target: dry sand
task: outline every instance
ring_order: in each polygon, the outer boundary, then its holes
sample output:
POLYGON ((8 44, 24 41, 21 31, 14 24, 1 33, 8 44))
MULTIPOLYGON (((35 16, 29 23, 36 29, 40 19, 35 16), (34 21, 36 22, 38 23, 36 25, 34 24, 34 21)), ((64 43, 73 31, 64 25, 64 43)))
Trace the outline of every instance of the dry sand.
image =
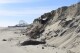
POLYGON ((26 40, 28 38, 24 35, 21 35, 19 32, 21 31, 15 28, 0 28, 0 53, 66 53, 66 50, 52 47, 44 47, 42 50, 43 45, 37 45, 33 46, 35 45, 23 46, 19 46, 18 44, 22 41, 26 40), (4 38, 6 41, 3 41, 4 38), (13 29, 14 29, 14 30, 13 31, 13 29), (15 33, 16 32, 18 33, 15 33))
POLYGON ((52 44, 59 46, 56 48, 57 47, 46 46, 39 44, 41 45, 32 45, 20 46, 20 43, 24 41, 29 39, 27 36, 23 35, 20 33, 23 28, 0 28, 0 53, 75 53, 73 52, 78 53, 80 52, 79 47, 80 49, 80 45, 78 43, 74 44, 72 43, 75 39, 76 37, 76 42, 79 42, 80 38, 75 36, 76 33, 75 32, 72 34, 75 34, 71 36, 69 32, 69 34, 66 35, 68 36, 65 36, 54 38, 46 42, 48 43, 52 45, 54 45, 52 44), (66 47, 68 48, 63 48, 66 47))

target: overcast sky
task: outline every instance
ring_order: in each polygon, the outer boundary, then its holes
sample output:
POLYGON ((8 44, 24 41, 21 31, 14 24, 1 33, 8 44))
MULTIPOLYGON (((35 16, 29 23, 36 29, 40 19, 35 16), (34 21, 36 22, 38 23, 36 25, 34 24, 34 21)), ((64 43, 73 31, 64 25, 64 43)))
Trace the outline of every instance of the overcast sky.
POLYGON ((0 0, 0 24, 1 28, 3 26, 13 25, 18 24, 19 21, 22 20, 26 21, 28 23, 32 23, 32 21, 36 18, 40 17, 41 15, 45 13, 53 10, 58 8, 62 6, 68 6, 75 3, 79 2, 80 0, 0 0))

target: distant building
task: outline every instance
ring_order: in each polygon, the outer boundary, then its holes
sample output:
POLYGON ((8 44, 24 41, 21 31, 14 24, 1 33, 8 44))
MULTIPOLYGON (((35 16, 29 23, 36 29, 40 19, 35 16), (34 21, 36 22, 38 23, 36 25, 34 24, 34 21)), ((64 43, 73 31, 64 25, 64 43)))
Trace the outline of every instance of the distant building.
POLYGON ((14 26, 7 26, 10 27, 27 27, 28 25, 25 21, 21 20, 20 19, 19 24, 17 24, 14 26))

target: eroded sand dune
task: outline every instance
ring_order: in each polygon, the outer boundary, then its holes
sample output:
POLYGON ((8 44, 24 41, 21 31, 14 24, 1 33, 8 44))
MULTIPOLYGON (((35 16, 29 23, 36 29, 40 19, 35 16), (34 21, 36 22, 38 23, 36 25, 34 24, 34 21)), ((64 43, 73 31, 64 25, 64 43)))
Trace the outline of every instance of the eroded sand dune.
POLYGON ((32 24, 31 24, 26 28, 21 28, 17 27, 16 29, 16 27, 8 28, 0 28, 0 53, 80 53, 80 2, 71 6, 66 7, 68 6, 66 6, 59 8, 56 10, 54 10, 50 12, 44 14, 40 17, 34 20, 32 24), (23 32, 24 30, 24 34, 23 32))

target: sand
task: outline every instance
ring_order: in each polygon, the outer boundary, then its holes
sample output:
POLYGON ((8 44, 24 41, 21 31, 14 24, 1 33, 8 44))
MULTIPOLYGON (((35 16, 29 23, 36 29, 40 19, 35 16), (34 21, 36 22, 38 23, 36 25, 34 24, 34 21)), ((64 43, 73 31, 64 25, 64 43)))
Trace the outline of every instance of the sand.
POLYGON ((33 45, 23 46, 19 46, 20 42, 24 41, 24 40, 28 39, 25 35, 21 35, 19 32, 21 31, 15 28, 0 28, 0 53, 54 53, 52 52, 56 53, 60 52, 58 53, 66 53, 66 50, 58 49, 60 48, 49 47, 45 47, 42 45, 33 45), (4 38, 6 41, 3 41, 4 38), (14 30, 13 31, 13 29, 14 29, 14 30), (16 32, 18 33, 15 33, 16 32), (44 48, 43 49, 43 47, 44 47, 44 48))
POLYGON ((54 38, 48 41, 47 42, 52 45, 53 45, 53 44, 58 46, 58 47, 44 46, 43 44, 41 45, 42 44, 36 45, 32 45, 20 46, 20 42, 21 43, 24 41, 29 39, 27 36, 20 33, 23 28, 0 28, 0 53, 75 53, 73 52, 77 53, 80 52, 79 48, 80 48, 79 44, 78 43, 74 44, 73 43, 73 42, 76 38, 76 42, 79 42, 80 38, 76 36, 74 36, 76 33, 75 32, 73 33, 74 35, 71 36, 69 32, 69 35, 60 37, 54 38), (63 48, 66 47, 68 48, 63 48), (60 44, 57 44, 58 43, 60 44))

